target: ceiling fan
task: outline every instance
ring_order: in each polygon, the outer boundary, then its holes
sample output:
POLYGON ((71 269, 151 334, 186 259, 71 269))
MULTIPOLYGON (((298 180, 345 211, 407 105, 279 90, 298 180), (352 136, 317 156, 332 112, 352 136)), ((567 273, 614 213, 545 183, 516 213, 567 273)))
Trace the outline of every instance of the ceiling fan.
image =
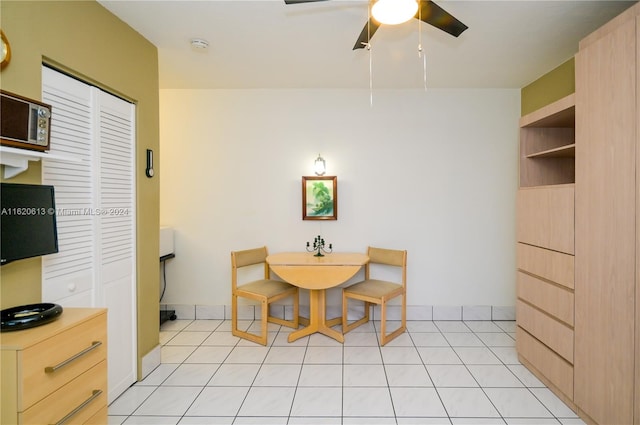
MULTIPOLYGON (((467 26, 439 6, 431 0, 415 0, 418 4, 418 9, 413 17, 433 26, 455 37, 457 37, 469 27, 467 26)), ((371 38, 374 34, 381 24, 371 16, 359 36, 352 50, 361 49, 367 46, 371 38)), ((284 0, 286 5, 324 1, 329 0, 284 0)))

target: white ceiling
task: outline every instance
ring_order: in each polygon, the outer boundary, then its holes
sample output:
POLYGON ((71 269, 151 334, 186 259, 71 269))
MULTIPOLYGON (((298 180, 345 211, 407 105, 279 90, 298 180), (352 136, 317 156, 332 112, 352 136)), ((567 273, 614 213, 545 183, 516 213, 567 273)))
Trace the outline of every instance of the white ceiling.
POLYGON ((286 6, 283 0, 134 0, 98 0, 101 4, 141 34, 158 48, 160 88, 203 89, 251 89, 344 88, 369 89, 371 82, 374 89, 420 89, 424 87, 423 61, 418 56, 417 48, 420 36, 426 57, 426 86, 431 87, 470 88, 521 88, 576 54, 579 40, 636 2, 634 1, 526 1, 442 0, 436 2, 470 28, 457 39, 426 24, 414 19, 397 26, 381 26, 372 39, 371 59, 367 49, 351 50, 368 17, 368 1, 338 0, 286 6), (205 51, 197 51, 188 43, 193 37, 207 39, 211 46, 205 51))

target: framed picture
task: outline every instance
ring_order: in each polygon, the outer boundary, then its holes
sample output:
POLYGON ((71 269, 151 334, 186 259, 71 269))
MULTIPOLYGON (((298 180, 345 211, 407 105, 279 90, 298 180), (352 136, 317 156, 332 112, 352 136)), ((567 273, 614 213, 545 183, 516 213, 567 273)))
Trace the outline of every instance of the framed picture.
POLYGON ((302 176, 302 220, 337 220, 337 176, 302 176))

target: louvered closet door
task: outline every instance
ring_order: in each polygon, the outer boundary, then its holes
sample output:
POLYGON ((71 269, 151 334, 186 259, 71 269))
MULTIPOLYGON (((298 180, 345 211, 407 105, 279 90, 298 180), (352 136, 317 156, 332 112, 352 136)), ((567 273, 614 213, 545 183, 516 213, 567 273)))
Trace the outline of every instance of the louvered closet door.
MULTIPOLYGON (((134 173, 134 105, 101 91, 99 95, 99 149, 98 174, 99 236, 99 270, 97 298, 99 305, 109 307, 108 326, 113 329, 128 329, 136 323, 135 294, 135 282, 134 173)), ((113 400, 136 380, 136 345, 134 328, 133 335, 129 332, 109 332, 109 402, 113 400), (110 347, 118 347, 114 351, 110 347)))
POLYGON ((47 160, 42 160, 42 183, 54 186, 57 218, 59 253, 43 257, 42 301, 61 303, 62 306, 74 307, 94 306, 95 301, 95 251, 97 223, 94 216, 89 213, 94 208, 96 188, 94 182, 93 164, 94 160, 93 139, 94 128, 93 119, 93 94, 90 86, 47 68, 43 68, 43 102, 53 105, 53 112, 51 132, 51 153, 63 153, 78 158, 78 162, 47 160))
POLYGON ((108 307, 108 374, 109 402, 114 400, 136 380, 135 235, 135 197, 134 162, 135 106, 115 96, 43 66, 43 100, 52 105, 51 152, 65 153, 78 158, 77 162, 43 160, 43 184, 51 184, 55 187, 58 216, 59 253, 43 257, 43 301, 60 303, 63 307, 108 307))

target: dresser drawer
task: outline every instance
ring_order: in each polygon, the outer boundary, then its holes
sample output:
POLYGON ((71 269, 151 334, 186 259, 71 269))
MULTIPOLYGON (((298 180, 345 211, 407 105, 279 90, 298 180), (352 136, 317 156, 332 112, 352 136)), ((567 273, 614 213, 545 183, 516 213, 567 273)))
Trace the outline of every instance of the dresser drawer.
POLYGON ((517 265, 518 269, 551 281, 560 285, 573 289, 574 287, 574 275, 575 271, 574 260, 574 256, 534 246, 518 243, 517 246, 517 265))
POLYGON ((107 362, 104 360, 96 365, 57 390, 19 415, 20 424, 55 424, 66 418, 65 424, 84 424, 107 405, 107 362))
POLYGON ((574 332, 571 328, 547 315, 521 300, 517 300, 516 305, 516 312, 517 324, 569 362, 573 365, 574 332))
POLYGON ((573 400, 574 386, 574 372, 573 367, 562 358, 543 344, 537 340, 521 328, 517 326, 516 331, 516 342, 517 352, 535 368, 544 378, 554 385, 571 400, 573 400))
POLYGON ((106 314, 101 314, 69 328, 25 349, 19 354, 18 367, 19 383, 18 388, 18 411, 24 410, 67 383, 98 363, 106 359, 107 355, 107 319, 106 314))
POLYGON ((522 300, 526 301, 570 326, 574 326, 574 294, 568 290, 558 286, 554 285, 522 272, 518 272, 517 277, 517 297, 522 300))
POLYGON ((575 219, 574 214, 575 209, 574 196, 575 189, 573 184, 541 187, 521 188, 517 194, 517 241, 536 246, 570 254, 574 254, 575 219))

